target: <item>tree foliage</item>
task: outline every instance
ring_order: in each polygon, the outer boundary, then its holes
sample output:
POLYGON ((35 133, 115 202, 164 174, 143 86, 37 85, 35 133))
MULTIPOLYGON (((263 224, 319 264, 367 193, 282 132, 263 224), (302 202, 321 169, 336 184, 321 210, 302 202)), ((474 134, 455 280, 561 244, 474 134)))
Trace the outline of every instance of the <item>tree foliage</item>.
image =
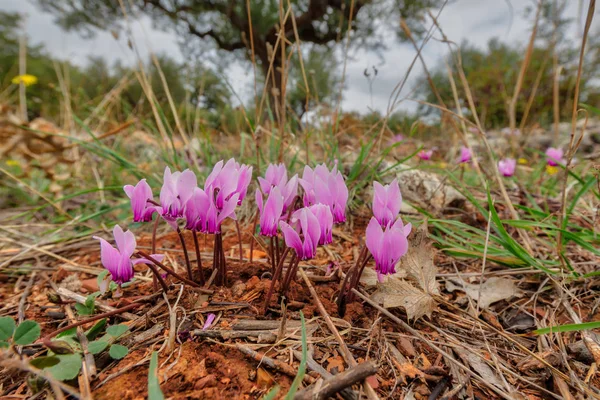
MULTIPOLYGON (((121 9, 120 2, 109 0, 35 0, 43 9, 54 14, 61 26, 69 30, 74 29, 93 35, 94 29, 107 29, 117 31, 123 27, 124 15, 136 16, 145 15, 150 16, 158 26, 178 33, 186 49, 186 53, 211 54, 211 50, 218 49, 221 61, 232 59, 228 55, 255 62, 262 73, 263 82, 267 85, 268 93, 276 96, 281 90, 283 65, 294 50, 288 44, 285 58, 278 46, 283 31, 287 42, 329 47, 343 39, 352 21, 353 32, 350 37, 353 45, 381 49, 384 36, 397 29, 400 16, 404 18, 416 34, 422 31, 420 20, 428 7, 441 4, 441 0, 289 0, 260 0, 244 1, 222 0, 134 0, 124 3, 126 9, 121 9), (292 11, 288 13, 288 3, 292 11)), ((335 82, 328 71, 321 71, 324 75, 318 77, 319 83, 328 85, 327 91, 331 91, 335 82)), ((324 59, 325 53, 312 47, 309 53, 309 62, 319 57, 322 63, 332 63, 324 59)), ((291 96, 298 96, 302 89, 294 78, 288 89, 291 96)), ((292 61, 290 74, 299 75, 298 62, 292 61)), ((323 93, 320 86, 312 98, 319 98, 323 93)), ((304 112, 298 101, 293 107, 298 112, 304 112)), ((334 54, 329 54, 329 58, 335 64, 334 54)))
MULTIPOLYGON (((491 39, 486 49, 482 50, 466 42, 459 46, 463 69, 470 87, 477 112, 485 128, 508 126, 508 104, 513 94, 525 52, 521 46, 502 43, 496 39, 491 39)), ((534 49, 529 66, 526 72, 517 104, 516 116, 518 124, 523 116, 528 101, 534 93, 533 101, 527 121, 543 124, 552 122, 553 104, 553 81, 552 50, 548 47, 539 46, 534 49), (539 83, 534 94, 536 79, 539 83)), ((559 64, 562 68, 559 83, 559 95, 561 115, 565 117, 571 112, 570 107, 575 80, 576 66, 572 52, 564 51, 559 54, 559 64)), ((455 108, 454 98, 445 63, 440 65, 431 72, 433 81, 441 97, 449 108, 455 108)), ((459 79, 457 63, 449 60, 457 88, 460 105, 465 111, 469 109, 465 91, 459 79)), ((428 102, 437 104, 438 100, 427 81, 426 77, 422 77, 419 86, 420 95, 428 102)), ((593 92, 588 90, 589 76, 584 76, 582 83, 582 98, 593 96, 593 92)), ((438 109, 422 106, 421 111, 429 113, 439 113, 438 109)))

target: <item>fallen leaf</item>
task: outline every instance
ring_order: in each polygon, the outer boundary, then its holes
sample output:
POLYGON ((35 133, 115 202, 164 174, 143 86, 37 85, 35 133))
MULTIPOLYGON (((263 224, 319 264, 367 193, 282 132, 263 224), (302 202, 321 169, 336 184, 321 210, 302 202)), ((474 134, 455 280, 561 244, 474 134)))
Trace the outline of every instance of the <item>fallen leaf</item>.
POLYGON ((430 316, 435 307, 435 300, 430 295, 415 287, 409 282, 402 280, 389 280, 379 286, 379 290, 373 294, 372 299, 382 304, 384 308, 391 308, 400 307, 404 308, 409 319, 417 319, 424 315, 430 316))
MULTIPOLYGON (((372 268, 366 267, 363 271, 360 279, 360 283, 367 288, 376 287, 379 283, 377 272, 372 268)), ((401 279, 407 277, 407 273, 403 270, 399 270, 394 274, 388 275, 385 279, 401 279)))
POLYGON ((470 284, 458 279, 453 278, 446 280, 446 289, 450 292, 457 290, 463 291, 472 299, 478 302, 481 309, 486 309, 492 304, 496 302, 520 295, 520 291, 516 286, 513 280, 505 278, 491 277, 481 284, 470 284))

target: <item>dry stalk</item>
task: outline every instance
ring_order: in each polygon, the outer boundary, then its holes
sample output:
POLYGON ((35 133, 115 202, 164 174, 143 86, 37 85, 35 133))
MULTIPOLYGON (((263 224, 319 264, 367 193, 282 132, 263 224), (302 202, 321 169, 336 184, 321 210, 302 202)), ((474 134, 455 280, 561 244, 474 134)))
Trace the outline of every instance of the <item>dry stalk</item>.
POLYGON ((580 87, 585 52, 585 48, 595 9, 596 0, 590 0, 588 11, 581 44, 575 89, 573 101, 573 105, 571 123, 571 132, 566 161, 561 200, 561 210, 560 214, 561 218, 558 221, 557 248, 557 255, 565 267, 565 261, 562 254, 563 246, 563 240, 562 227, 566 222, 567 217, 566 210, 568 173, 574 155, 581 142, 587 123, 587 117, 579 138, 576 142, 575 135, 576 134, 580 87))

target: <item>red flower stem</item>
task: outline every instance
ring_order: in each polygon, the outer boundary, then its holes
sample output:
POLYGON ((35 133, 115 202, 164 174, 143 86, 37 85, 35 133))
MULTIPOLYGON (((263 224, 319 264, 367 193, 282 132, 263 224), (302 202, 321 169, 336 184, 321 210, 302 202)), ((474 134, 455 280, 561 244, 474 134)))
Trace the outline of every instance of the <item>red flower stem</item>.
POLYGON ((179 237, 183 250, 186 264, 187 272, 189 280, 193 281, 193 278, 191 266, 188 254, 187 249, 183 235, 181 231, 178 226, 177 231, 177 233, 179 237))
MULTIPOLYGON (((272 278, 271 284, 268 291, 265 299, 264 312, 266 315, 268 308, 269 303, 273 292, 275 283, 279 278, 282 272, 283 264, 288 253, 290 248, 286 247, 283 253, 279 263, 272 278)), ((295 256, 295 254, 292 254, 292 260, 295 256)))
POLYGON ((294 256, 288 265, 288 270, 286 271, 286 275, 283 283, 280 288, 280 296, 285 297, 289 289, 289 287, 293 278, 296 273, 299 263, 300 259, 294 256))
MULTIPOLYGON (((157 215, 157 217, 154 223, 152 234, 152 254, 156 254, 156 239, 157 229, 158 223, 161 217, 157 215)), ((153 278, 153 287, 154 291, 158 291, 158 283, 156 275, 154 273, 153 278)))
POLYGON ((273 237, 273 238, 275 250, 275 258, 277 265, 279 262, 280 256, 279 241, 277 235, 273 237))
POLYGON ((196 255, 197 259, 197 263, 198 271, 200 279, 200 284, 204 286, 205 280, 202 265, 199 242, 198 240, 197 233, 196 231, 192 231, 195 248, 196 255))
MULTIPOLYGON (((146 253, 138 249, 137 254, 140 256, 152 262, 152 263, 177 279, 193 287, 200 288, 199 284, 184 277, 178 274, 174 271, 146 253)), ((212 293, 211 291, 208 292, 212 293)))
POLYGON ((240 227, 238 220, 236 218, 236 221, 235 221, 238 238, 239 248, 239 261, 242 262, 243 260, 243 256, 242 252, 243 250, 242 243, 242 239, 240 227))
POLYGON ((96 315, 92 317, 70 324, 64 327, 52 332, 44 337, 42 340, 42 342, 49 340, 53 337, 72 328, 87 324, 87 323, 106 318, 128 311, 132 309, 143 305, 143 303, 132 303, 128 305, 112 311, 96 315))
POLYGON ((276 271, 276 266, 277 264, 275 260, 274 243, 273 237, 269 237, 269 256, 271 263, 271 271, 272 275, 275 275, 276 271))
POLYGON ((157 269, 153 264, 145 264, 151 269, 153 273, 153 277, 158 280, 164 292, 167 293, 168 291, 168 287, 164 280, 157 269))
POLYGON ((222 285, 226 285, 227 281, 227 265, 223 244, 222 235, 218 235, 220 236, 220 253, 221 259, 222 279, 222 285))
POLYGON ((253 261, 253 254, 255 238, 255 234, 258 221, 259 214, 257 213, 256 213, 253 224, 252 233, 252 237, 250 245, 250 255, 249 260, 251 264, 253 261))

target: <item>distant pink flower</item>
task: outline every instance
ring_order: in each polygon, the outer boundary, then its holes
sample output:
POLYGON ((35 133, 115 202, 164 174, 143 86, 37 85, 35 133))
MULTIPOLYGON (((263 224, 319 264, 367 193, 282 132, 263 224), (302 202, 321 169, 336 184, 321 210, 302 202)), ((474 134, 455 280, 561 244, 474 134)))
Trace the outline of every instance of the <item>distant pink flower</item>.
POLYGON ((305 193, 303 199, 305 207, 315 204, 321 203, 329 206, 334 218, 334 223, 341 223, 346 221, 345 211, 348 199, 348 191, 342 174, 338 171, 335 165, 331 172, 324 164, 316 166, 314 170, 307 166, 305 167, 302 178, 299 181, 303 188, 305 193))
POLYGON ((332 243, 333 216, 330 209, 327 205, 321 204, 316 204, 309 207, 310 211, 315 215, 319 223, 320 229, 320 234, 319 245, 326 245, 332 243))
MULTIPOLYGON (((132 232, 128 230, 124 232, 119 225, 114 225, 113 234, 117 247, 115 248, 104 239, 93 235, 93 238, 99 240, 101 245, 101 260, 102 264, 110 273, 114 282, 121 284, 131 280, 134 274, 133 265, 140 263, 148 264, 151 262, 143 258, 131 259, 136 247, 136 241, 132 232)), ((162 255, 153 254, 152 257, 160 262, 164 256, 162 255)))
POLYGON ((236 220, 235 209, 238 203, 238 198, 239 194, 235 193, 226 200, 224 200, 220 209, 215 204, 215 196, 214 191, 217 190, 213 188, 208 193, 204 190, 199 188, 195 188, 192 196, 188 201, 185 208, 186 228, 195 231, 210 234, 214 234, 221 233, 221 226, 225 219, 230 218, 236 220))
POLYGON ((460 163, 467 163, 471 161, 472 157, 472 156, 471 152, 469 148, 463 146, 461 148, 460 163))
POLYGON ((410 223, 404 226, 402 221, 399 217, 394 224, 389 223, 384 230, 375 217, 372 217, 366 231, 366 244, 375 261, 377 274, 381 282, 384 275, 396 273, 395 266, 399 259, 408 251, 408 243, 407 239, 412 227, 410 223))
POLYGON ((402 202, 402 198, 397 179, 394 179, 390 184, 384 186, 375 181, 373 182, 374 192, 372 207, 373 213, 378 222, 383 226, 387 226, 388 223, 395 221, 399 213, 402 202))
POLYGON ((391 140, 391 143, 398 143, 404 140, 406 138, 401 134, 395 134, 391 140))
POLYGON ((312 211, 307 206, 294 212, 290 225, 282 220, 279 224, 280 228, 284 236, 285 242, 287 247, 294 249, 299 259, 304 260, 314 258, 321 235, 321 230, 319 221, 312 211))
POLYGON ((185 205, 192 195, 197 185, 197 180, 195 174, 188 169, 182 172, 178 171, 171 173, 170 167, 165 167, 163 185, 160 193, 161 215, 173 228, 177 228, 176 219, 183 217, 185 205))
POLYGON ((476 127, 470 126, 468 129, 469 132, 476 134, 480 132, 478 128, 476 127))
POLYGON ((516 128, 513 130, 512 130, 508 127, 504 128, 503 128, 501 132, 506 135, 511 136, 519 136, 521 135, 521 131, 517 128, 516 128))
POLYGON ((209 313, 211 314, 208 314, 202 329, 204 331, 208 329, 212 324, 214 321, 216 317, 217 316, 213 313, 209 313))
POLYGON ((146 222, 151 221, 154 213, 158 211, 158 207, 151 203, 154 201, 152 191, 149 185, 146 181, 146 179, 142 179, 137 183, 135 187, 131 185, 125 185, 123 189, 127 195, 131 200, 131 206, 134 217, 134 222, 146 222))
POLYGON ((275 165, 271 163, 267 169, 264 179, 261 177, 257 177, 261 191, 265 195, 269 195, 272 188, 274 187, 278 187, 284 199, 283 208, 283 214, 289 208, 296 197, 298 188, 298 179, 297 175, 293 176, 288 182, 287 175, 287 170, 284 164, 275 165))
POLYGON ((564 157, 563 159, 564 154, 563 150, 558 148, 553 148, 551 147, 546 150, 547 163, 551 166, 556 166, 564 164, 565 162, 564 157))
POLYGON ((515 159, 509 158, 501 160, 498 163, 498 169, 501 174, 506 177, 510 177, 514 175, 517 163, 515 159))
POLYGON ((422 150, 418 153, 418 157, 423 160, 430 160, 432 156, 433 152, 433 150, 429 150, 425 151, 426 150, 422 150))
POLYGON ((284 200, 278 186, 273 186, 263 207, 263 196, 260 189, 257 188, 255 194, 257 206, 260 214, 260 233, 264 236, 272 237, 277 235, 278 224, 282 216, 283 210, 283 202, 284 200))

